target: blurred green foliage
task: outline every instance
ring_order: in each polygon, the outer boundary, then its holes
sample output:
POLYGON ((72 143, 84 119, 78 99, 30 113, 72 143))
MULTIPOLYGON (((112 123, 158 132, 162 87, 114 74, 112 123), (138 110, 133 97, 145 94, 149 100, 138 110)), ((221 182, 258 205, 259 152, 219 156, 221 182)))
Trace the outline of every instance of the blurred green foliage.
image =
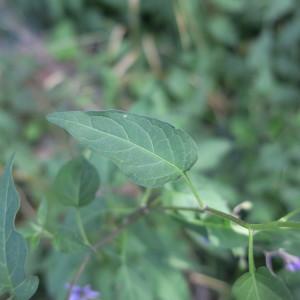
MULTIPOLYGON (((243 212, 245 218, 252 222, 262 222, 276 219, 291 209, 299 207, 300 185, 300 102, 299 97, 300 68, 300 3, 295 0, 192 0, 188 1, 128 0, 34 0, 30 1, 10 0, 2 8, 0 22, 0 161, 2 165, 13 151, 17 152, 17 180, 27 199, 33 207, 37 206, 64 161, 84 149, 78 149, 60 132, 50 128, 45 119, 47 113, 55 110, 119 108, 164 119, 191 132, 199 147, 199 159, 195 172, 199 182, 221 194, 230 209, 242 201, 250 201, 253 207, 243 212)), ((239 246, 233 251, 235 258, 229 253, 208 247, 202 238, 183 235, 179 243, 177 227, 173 221, 150 217, 141 226, 131 229, 138 233, 127 238, 126 234, 113 246, 109 246, 99 258, 101 268, 92 267, 85 281, 102 290, 106 299, 189 299, 187 283, 175 270, 192 268, 188 261, 195 261, 195 269, 228 282, 232 281, 244 263, 239 246), (142 281, 130 297, 125 293, 130 282, 124 281, 124 274, 134 281, 142 281), (141 270, 149 269, 149 278, 156 278, 158 282, 151 282, 152 287, 143 287, 148 278, 139 275, 141 270), (168 250, 165 256, 149 250, 155 244, 158 239, 159 251, 168 250), (115 283, 123 291, 124 295, 111 295, 115 283), (152 262, 152 255, 146 256, 144 251, 149 251, 165 263, 152 262), (147 289, 157 290, 157 294, 151 298, 145 296, 147 289), (171 289, 175 284, 178 288, 178 294, 171 289), (164 270, 153 268, 156 263, 164 270), (128 271, 127 264, 135 266, 128 271), (159 232, 152 232, 155 227, 159 228, 159 232), (222 261, 222 271, 218 266, 222 261)), ((92 158, 101 176, 102 184, 113 193, 105 192, 106 200, 101 203, 110 213, 102 215, 104 210, 96 214, 93 206, 81 209, 90 210, 90 217, 85 221, 92 235, 99 235, 99 219, 104 233, 124 214, 115 212, 135 205, 132 195, 139 195, 140 190, 133 186, 106 161, 92 158)), ((34 268, 43 274, 44 289, 55 299, 59 299, 57 294, 74 270, 80 254, 62 255, 45 247, 36 251, 34 268)), ((65 208, 50 207, 49 215, 62 216, 65 208)), ((65 230, 73 230, 65 218, 65 230)))

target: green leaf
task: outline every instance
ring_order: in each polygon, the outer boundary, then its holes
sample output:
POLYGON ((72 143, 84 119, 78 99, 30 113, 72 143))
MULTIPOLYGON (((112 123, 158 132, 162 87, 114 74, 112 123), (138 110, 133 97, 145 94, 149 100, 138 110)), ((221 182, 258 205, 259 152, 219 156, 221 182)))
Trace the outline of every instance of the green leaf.
POLYGON ((38 277, 26 277, 24 267, 27 250, 25 241, 21 234, 16 232, 14 223, 17 211, 18 211, 20 204, 19 198, 12 178, 12 169, 13 159, 11 159, 6 168, 3 175, 0 179, 0 296, 8 292, 16 300, 25 300, 30 299, 35 292, 38 286, 38 277))
POLYGON ((155 119, 114 110, 91 112, 66 112, 54 113, 48 116, 48 120, 60 126, 65 129, 80 142, 84 145, 100 153, 111 160, 130 178, 136 183, 143 186, 152 187, 160 186, 170 181, 177 179, 193 166, 197 159, 196 145, 189 135, 183 131, 175 128, 169 124, 155 119))
POLYGON ((288 289, 282 281, 277 277, 272 275, 265 267, 260 267, 254 274, 247 273, 241 276, 235 283, 233 287, 233 293, 237 300, 245 300, 243 299, 252 300, 286 300, 293 299, 288 289))
POLYGON ((150 260, 145 259, 138 262, 139 264, 132 266, 127 263, 123 263, 117 271, 116 270, 114 283, 115 285, 112 289, 114 292, 113 299, 132 300, 140 299, 147 300, 157 299, 164 300, 185 300, 190 299, 187 285, 182 275, 177 270, 173 270, 165 265, 156 263, 154 259, 150 260), (143 271, 147 269, 147 274, 143 271), (173 289, 175 285, 177 289, 173 289))
POLYGON ((95 195, 98 189, 100 184, 100 180, 99 175, 95 167, 84 158, 80 157, 67 162, 61 169, 55 179, 54 184, 54 192, 56 196, 60 202, 67 206, 73 206, 78 207, 83 206, 88 204, 95 199, 95 195))
POLYGON ((191 299, 190 293, 187 281, 182 271, 192 268, 196 268, 197 263, 189 258, 189 251, 188 243, 178 243, 178 228, 164 216, 150 216, 152 224, 162 224, 161 230, 154 230, 147 220, 141 221, 137 224, 133 225, 131 234, 124 233, 117 246, 116 250, 120 257, 113 256, 110 264, 102 265, 101 273, 96 266, 98 274, 97 276, 103 299, 126 300, 134 300, 138 299, 147 300, 186 300, 191 299), (182 268, 181 270, 177 263, 181 264, 182 268))

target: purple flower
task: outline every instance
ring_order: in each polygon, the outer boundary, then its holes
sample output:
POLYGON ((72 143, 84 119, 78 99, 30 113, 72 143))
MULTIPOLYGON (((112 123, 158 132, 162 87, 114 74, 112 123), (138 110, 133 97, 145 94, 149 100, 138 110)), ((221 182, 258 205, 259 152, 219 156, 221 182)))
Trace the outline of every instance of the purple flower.
POLYGON ((279 257, 283 260, 286 271, 287 270, 291 272, 293 272, 300 271, 300 257, 292 255, 282 249, 280 249, 277 251, 267 252, 265 253, 266 257, 266 265, 268 269, 269 269, 271 273, 274 273, 272 266, 272 260, 275 256, 279 257))
POLYGON ((100 298, 100 292, 92 290, 90 286, 91 285, 86 285, 83 287, 76 285, 71 286, 70 284, 67 284, 66 287, 69 291, 70 287, 71 289, 70 295, 68 300, 90 300, 97 299, 99 296, 100 298))

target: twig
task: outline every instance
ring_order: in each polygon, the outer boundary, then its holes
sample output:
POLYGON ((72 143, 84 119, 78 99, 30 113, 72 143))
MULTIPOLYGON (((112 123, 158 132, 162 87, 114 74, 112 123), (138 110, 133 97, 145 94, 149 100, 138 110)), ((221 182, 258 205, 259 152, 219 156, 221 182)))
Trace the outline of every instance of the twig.
POLYGON ((139 56, 139 53, 136 51, 132 51, 128 53, 113 67, 113 70, 118 77, 121 78, 125 75, 128 70, 137 60, 139 56))
POLYGON ((186 50, 188 48, 189 44, 189 39, 187 27, 185 18, 182 12, 182 7, 180 7, 180 3, 176 1, 174 1, 174 6, 173 8, 176 22, 182 47, 186 50))
POLYGON ((162 70, 160 58, 158 50, 156 46, 154 38, 150 35, 143 36, 142 43, 145 55, 147 59, 150 66, 155 74, 160 78, 161 78, 163 73, 162 70))
POLYGON ((206 206, 203 208, 192 207, 174 206, 160 206, 159 208, 163 210, 182 211, 189 211, 201 213, 205 213, 206 212, 219 217, 225 219, 229 220, 247 229, 249 228, 249 224, 242 220, 234 216, 214 209, 210 207, 206 206))
POLYGON ((227 297, 228 297, 230 293, 230 289, 229 285, 225 282, 207 275, 196 272, 189 272, 188 275, 190 282, 195 285, 200 285, 211 289, 216 291, 220 294, 226 298, 227 297))
POLYGON ((132 32, 134 46, 138 47, 140 32, 140 4, 141 6, 140 0, 128 0, 128 8, 130 28, 132 32))
POLYGON ((108 49, 108 53, 113 56, 117 54, 120 51, 121 47, 126 31, 125 27, 120 25, 118 25, 113 28, 113 29, 110 36, 107 49, 108 49))
POLYGON ((248 223, 232 215, 212 208, 207 206, 203 208, 192 207, 170 206, 160 206, 159 208, 163 210, 180 211, 191 211, 200 213, 204 213, 206 212, 210 214, 232 222, 240 226, 249 230, 249 229, 256 230, 276 230, 280 228, 291 229, 300 229, 300 222, 277 221, 262 223, 248 223))

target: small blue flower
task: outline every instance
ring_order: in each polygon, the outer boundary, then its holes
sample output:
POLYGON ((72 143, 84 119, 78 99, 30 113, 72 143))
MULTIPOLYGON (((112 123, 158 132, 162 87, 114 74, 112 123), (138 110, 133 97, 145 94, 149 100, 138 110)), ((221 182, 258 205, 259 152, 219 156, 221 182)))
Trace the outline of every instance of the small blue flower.
POLYGON ((266 252, 265 254, 266 258, 266 265, 268 269, 269 269, 271 273, 274 273, 272 266, 272 258, 276 256, 281 258, 283 260, 285 269, 291 272, 295 272, 300 271, 300 257, 292 255, 282 249, 277 250, 279 251, 266 252))
POLYGON ((70 287, 71 289, 70 295, 68 300, 89 300, 98 299, 96 298, 100 297, 100 292, 92 290, 90 286, 91 285, 86 285, 83 287, 77 286, 79 285, 73 285, 71 288, 70 284, 67 284, 66 287, 69 291, 70 287))
POLYGON ((292 255, 286 253, 285 256, 285 268, 289 271, 293 272, 300 271, 300 257, 292 255))

